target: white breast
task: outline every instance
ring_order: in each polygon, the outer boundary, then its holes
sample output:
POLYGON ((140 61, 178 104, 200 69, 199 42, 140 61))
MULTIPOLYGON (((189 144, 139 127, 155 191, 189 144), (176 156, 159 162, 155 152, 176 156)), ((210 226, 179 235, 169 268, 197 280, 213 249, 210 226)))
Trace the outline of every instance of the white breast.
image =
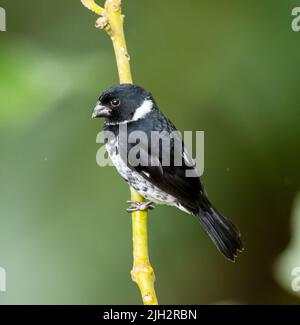
POLYGON ((139 193, 145 198, 150 200, 155 203, 160 204, 176 205, 178 201, 174 197, 162 191, 146 179, 149 175, 142 176, 138 173, 130 169, 126 164, 119 153, 118 147, 118 138, 109 141, 106 145, 107 150, 110 158, 112 162, 121 176, 139 193))
POLYGON ((130 170, 127 166, 126 164, 121 157, 119 153, 118 146, 118 137, 113 139, 112 139, 106 144, 106 148, 110 158, 112 162, 121 176, 127 180, 128 180, 128 177, 131 171, 130 170))

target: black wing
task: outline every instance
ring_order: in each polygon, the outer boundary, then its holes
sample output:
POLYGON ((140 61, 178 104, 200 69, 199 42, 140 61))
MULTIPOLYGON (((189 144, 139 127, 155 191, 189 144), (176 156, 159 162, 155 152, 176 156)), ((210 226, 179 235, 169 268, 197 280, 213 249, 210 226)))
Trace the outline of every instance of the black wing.
MULTIPOLYGON (((173 133, 177 131, 173 124, 162 115, 159 115, 162 119, 158 125, 149 125, 149 123, 141 122, 147 125, 140 125, 139 129, 146 133, 147 137, 139 139, 138 145, 139 157, 139 164, 132 163, 132 159, 128 159, 128 167, 137 172, 144 178, 163 191, 175 197, 187 208, 193 211, 198 209, 199 205, 200 196, 203 191, 203 187, 194 162, 179 136, 173 133), (153 142, 153 131, 159 131, 159 146, 150 147, 152 131, 152 144, 153 142), (168 153, 164 150, 166 143, 169 143, 168 153), (181 166, 178 166, 179 159, 181 162, 181 166), (168 162, 168 155, 170 158, 168 162), (194 177, 188 177, 188 175, 194 177)), ((128 152, 137 145, 128 143, 128 152)), ((127 131, 130 135, 130 130, 127 131)))

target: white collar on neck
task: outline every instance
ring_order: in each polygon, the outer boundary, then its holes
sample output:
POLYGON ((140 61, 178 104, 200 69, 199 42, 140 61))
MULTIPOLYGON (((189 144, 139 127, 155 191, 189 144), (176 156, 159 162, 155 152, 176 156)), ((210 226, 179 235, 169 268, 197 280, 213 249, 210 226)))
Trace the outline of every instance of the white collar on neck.
POLYGON ((137 108, 133 116, 132 121, 135 121, 140 119, 144 117, 152 110, 153 106, 153 101, 150 99, 145 99, 140 107, 137 108))
POLYGON ((131 120, 127 120, 119 122, 114 123, 110 122, 106 122, 106 125, 116 125, 125 124, 136 121, 143 118, 149 113, 150 113, 153 107, 153 101, 150 99, 145 99, 142 104, 142 105, 137 108, 131 120))

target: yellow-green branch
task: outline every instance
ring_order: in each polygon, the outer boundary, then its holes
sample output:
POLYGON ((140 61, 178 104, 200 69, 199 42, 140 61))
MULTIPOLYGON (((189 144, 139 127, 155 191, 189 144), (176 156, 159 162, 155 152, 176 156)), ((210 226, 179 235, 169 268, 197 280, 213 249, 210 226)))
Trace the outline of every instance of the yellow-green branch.
POLYGON ((85 7, 99 15, 102 15, 104 10, 104 9, 99 6, 92 0, 81 0, 82 3, 85 7))
MULTIPOLYGON (((147 220, 148 216, 146 211, 140 211, 132 213, 133 248, 133 267, 131 271, 132 280, 137 283, 141 293, 144 305, 157 305, 158 303, 154 287, 155 275, 149 260, 148 247, 147 220)), ((119 75, 120 83, 132 83, 130 64, 130 58, 128 54, 124 34, 123 25, 124 17, 121 12, 121 0, 106 0, 104 9, 99 6, 92 0, 81 0, 82 3, 89 9, 102 16, 96 21, 96 27, 104 29, 110 37, 112 41, 115 53, 119 75)), ((131 188, 131 200, 141 202, 143 201, 143 197, 131 188)))

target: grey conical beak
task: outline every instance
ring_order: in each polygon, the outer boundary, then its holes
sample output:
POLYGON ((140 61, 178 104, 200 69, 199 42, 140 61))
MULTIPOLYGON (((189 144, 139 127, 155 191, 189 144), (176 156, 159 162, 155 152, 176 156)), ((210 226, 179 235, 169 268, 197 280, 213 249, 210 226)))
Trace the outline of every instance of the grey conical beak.
POLYGON ((97 102, 92 114, 92 118, 105 117, 109 117, 111 113, 111 109, 105 106, 101 105, 99 101, 97 102))

